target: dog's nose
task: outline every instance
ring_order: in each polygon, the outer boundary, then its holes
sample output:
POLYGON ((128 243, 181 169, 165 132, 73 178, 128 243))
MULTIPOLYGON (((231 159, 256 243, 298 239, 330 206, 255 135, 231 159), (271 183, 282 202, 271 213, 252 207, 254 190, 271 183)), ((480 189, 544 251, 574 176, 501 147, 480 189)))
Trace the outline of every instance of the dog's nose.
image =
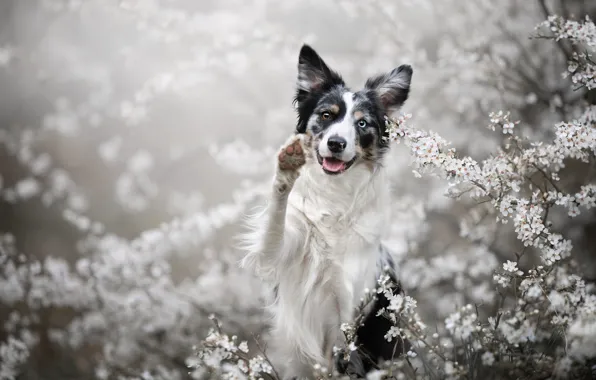
POLYGON ((347 142, 343 137, 337 136, 330 136, 327 144, 330 151, 334 153, 339 153, 343 152, 347 144, 347 142))

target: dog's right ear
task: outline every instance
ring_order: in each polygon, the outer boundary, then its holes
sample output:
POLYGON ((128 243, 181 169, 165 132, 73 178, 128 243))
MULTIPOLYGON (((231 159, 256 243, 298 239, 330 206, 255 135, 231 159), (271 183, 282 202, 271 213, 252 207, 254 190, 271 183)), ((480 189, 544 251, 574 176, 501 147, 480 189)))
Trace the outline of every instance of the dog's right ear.
POLYGON ((328 89, 333 85, 344 84, 343 80, 339 74, 331 70, 313 48, 308 45, 304 44, 301 49, 299 54, 298 65, 297 92, 296 100, 299 104, 308 94, 328 89))

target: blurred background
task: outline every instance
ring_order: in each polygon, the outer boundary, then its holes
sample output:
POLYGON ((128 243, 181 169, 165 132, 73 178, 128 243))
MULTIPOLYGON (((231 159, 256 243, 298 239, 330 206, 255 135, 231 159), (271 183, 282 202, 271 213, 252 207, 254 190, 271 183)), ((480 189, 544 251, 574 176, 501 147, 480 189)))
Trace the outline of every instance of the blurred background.
MULTIPOLYGON (((292 104, 299 47, 307 42, 356 89, 369 77, 409 62, 414 68, 411 96, 402 111, 412 113, 414 126, 439 133, 463 154, 482 160, 498 147, 503 136, 488 129, 490 111, 510 111, 524 135, 533 140, 549 140, 556 122, 572 119, 596 99, 594 94, 576 91, 565 72, 574 47, 537 38, 534 27, 552 13, 572 18, 596 17, 596 3, 586 0, 473 0, 358 0, 281 1, 265 0, 5 0, 0 3, 0 242, 0 342, 4 342, 2 379, 108 379, 119 375, 174 379, 190 378, 185 361, 212 323, 206 317, 213 312, 229 331, 245 336, 263 334, 267 321, 261 308, 268 292, 256 278, 237 267, 242 254, 233 247, 242 217, 260 198, 271 177, 275 150, 294 130, 295 116, 292 104)), ((485 208, 444 197, 445 183, 415 176, 409 166, 409 151, 397 144, 388 159, 395 190, 393 233, 386 238, 400 265, 405 287, 418 299, 419 307, 431 325, 466 302, 494 302, 484 279, 517 248, 514 233, 496 224, 485 208)), ((588 239, 596 230, 594 212, 570 220, 562 213, 555 227, 573 239, 587 277, 596 278, 594 245, 588 239)), ((561 186, 573 191, 579 179, 594 175, 593 169, 579 165, 567 168, 561 186)))

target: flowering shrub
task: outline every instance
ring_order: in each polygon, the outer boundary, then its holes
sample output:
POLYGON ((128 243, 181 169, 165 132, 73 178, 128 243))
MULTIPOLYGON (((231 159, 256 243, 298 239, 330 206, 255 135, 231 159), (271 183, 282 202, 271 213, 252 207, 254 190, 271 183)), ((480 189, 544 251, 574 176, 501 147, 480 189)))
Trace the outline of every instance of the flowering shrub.
MULTIPOLYGON (((393 252, 405 293, 394 294, 382 276, 363 304, 383 292, 392 302, 378 317, 392 321, 386 340, 408 339, 403 354, 370 374, 370 378, 548 378, 553 373, 564 378, 590 378, 595 362, 596 323, 589 227, 594 220, 595 192, 594 22, 582 16, 594 10, 587 2, 567 0, 556 3, 565 17, 553 16, 543 1, 446 1, 358 2, 350 0, 283 2, 275 0, 202 2, 186 1, 31 0, 0 6, 0 43, 0 87, 9 89, 8 100, 1 98, 0 155, 0 379, 28 378, 166 379, 276 378, 263 337, 268 322, 262 307, 269 294, 251 275, 240 270, 231 237, 252 203, 268 191, 270 162, 275 147, 293 125, 290 82, 275 87, 294 74, 297 45, 318 38, 329 50, 329 61, 349 78, 362 79, 395 63, 396 52, 419 72, 408 105, 418 124, 434 131, 412 128, 409 113, 386 122, 395 145, 388 168, 397 188, 392 206, 395 216, 386 242, 393 252), (321 33, 297 19, 324 17, 332 13, 345 22, 321 33), (104 33, 104 23, 118 35, 117 50, 104 33), (544 19, 530 40, 526 28, 544 19), (351 35, 349 46, 338 43, 351 35), (47 19, 52 28, 39 27, 47 19)), ((355 349, 357 318, 342 325, 348 344, 335 350, 344 357, 355 349)), ((316 366, 312 371, 319 378, 338 378, 331 368, 316 366)))
MULTIPOLYGON (((589 105, 577 119, 555 124, 553 141, 549 143, 529 141, 515 132, 520 121, 511 121, 509 113, 500 111, 489 114, 489 129, 504 134, 502 146, 490 157, 480 162, 468 157, 459 157, 455 149, 436 133, 414 129, 405 122, 412 116, 404 113, 397 120, 387 119, 390 139, 399 143, 403 141, 410 151, 416 176, 434 175, 448 182, 447 195, 456 198, 469 197, 488 213, 499 224, 511 224, 522 248, 514 253, 514 260, 508 260, 492 274, 494 296, 485 304, 465 304, 445 318, 443 326, 427 326, 417 313, 417 301, 409 295, 395 294, 388 285, 388 276, 381 277, 375 290, 369 294, 382 293, 390 300, 390 305, 378 314, 378 318, 388 318, 394 325, 384 337, 390 342, 399 336, 412 344, 403 354, 371 374, 369 378, 426 378, 465 379, 486 376, 493 378, 559 378, 588 379, 596 375, 596 295, 593 284, 587 284, 578 271, 577 263, 571 259, 572 243, 554 229, 549 216, 558 205, 572 218, 596 206, 596 183, 582 184, 577 192, 569 193, 560 188, 560 174, 571 159, 592 165, 596 164, 596 107, 589 105), (525 255, 536 255, 540 262, 523 270, 518 266, 525 255)), ((554 34, 554 39, 567 39, 590 48, 596 46, 595 26, 589 18, 582 23, 561 20, 555 16, 544 23, 554 34)), ((592 50, 572 57, 569 71, 574 73, 573 82, 589 89, 593 89, 595 64, 591 59, 592 50)), ((359 318, 342 326, 349 346, 336 349, 336 354, 348 353, 356 349, 353 341, 359 318)), ((328 369, 317 367, 312 372, 319 378, 333 378, 339 376, 328 369)), ((217 346, 225 346, 229 337, 216 335, 217 346)), ((241 371, 253 379, 255 373, 243 366, 241 371)), ((263 373, 271 374, 272 369, 267 366, 263 373)))

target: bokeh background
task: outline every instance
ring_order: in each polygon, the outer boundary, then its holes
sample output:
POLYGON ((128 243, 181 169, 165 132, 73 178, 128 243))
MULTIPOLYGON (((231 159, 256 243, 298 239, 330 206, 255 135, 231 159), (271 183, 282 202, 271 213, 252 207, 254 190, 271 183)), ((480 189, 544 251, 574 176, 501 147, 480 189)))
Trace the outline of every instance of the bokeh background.
MULTIPOLYGON (((0 228, 3 252, 20 265, 4 264, 0 279, 0 342, 16 337, 30 348, 26 360, 12 373, 20 379, 85 379, 140 375, 172 379, 189 377, 185 360, 211 323, 206 316, 214 312, 229 330, 244 336, 263 334, 267 321, 261 308, 268 292, 255 277, 237 267, 242 254, 233 245, 244 214, 258 201, 269 183, 276 149, 294 129, 295 117, 292 104, 299 47, 307 42, 356 89, 370 76, 409 62, 414 68, 411 96, 404 108, 418 128, 439 133, 462 153, 481 160, 495 150, 503 136, 487 128, 490 111, 509 110, 526 137, 548 141, 556 122, 573 118, 588 103, 594 104, 594 94, 576 91, 564 73, 573 47, 536 38, 534 27, 552 13, 574 18, 596 17, 596 4, 587 0, 508 0, 496 2, 485 0, 365 0, 276 1, 272 0, 5 0, 0 3, 0 228)), ((504 260, 512 258, 517 243, 511 230, 485 221, 487 210, 444 197, 445 182, 417 177, 409 166, 409 151, 397 144, 388 159, 395 191, 393 232, 386 239, 398 259, 406 289, 417 296, 420 309, 432 325, 466 302, 494 302, 484 278, 504 260), (470 225, 481 226, 469 235, 470 225)), ((596 230, 593 211, 571 221, 562 214, 556 228, 573 238, 587 277, 596 278, 594 245, 589 240, 596 230)), ((579 178, 594 176, 594 167, 569 167, 561 185, 573 191, 579 178)))

